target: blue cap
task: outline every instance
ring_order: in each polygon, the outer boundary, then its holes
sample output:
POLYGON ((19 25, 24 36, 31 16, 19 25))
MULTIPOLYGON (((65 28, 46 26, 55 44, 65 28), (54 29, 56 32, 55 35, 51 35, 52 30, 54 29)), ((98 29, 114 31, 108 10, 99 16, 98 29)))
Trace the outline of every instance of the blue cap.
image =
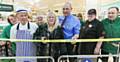
POLYGON ((19 10, 15 11, 17 12, 27 12, 27 10, 21 9, 19 10))

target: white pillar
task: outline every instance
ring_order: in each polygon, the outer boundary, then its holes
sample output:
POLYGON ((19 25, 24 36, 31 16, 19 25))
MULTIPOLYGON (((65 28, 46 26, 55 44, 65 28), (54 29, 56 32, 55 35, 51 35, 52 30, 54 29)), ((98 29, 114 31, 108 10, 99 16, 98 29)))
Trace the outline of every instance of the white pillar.
POLYGON ((86 10, 85 16, 85 20, 87 17, 87 13, 89 9, 94 9, 98 10, 98 3, 99 5, 98 0, 86 0, 86 5, 85 9, 86 7, 85 12, 86 10))
POLYGON ((98 4, 98 0, 86 0, 86 9, 88 10, 92 8, 93 8, 97 9, 99 2, 98 4))

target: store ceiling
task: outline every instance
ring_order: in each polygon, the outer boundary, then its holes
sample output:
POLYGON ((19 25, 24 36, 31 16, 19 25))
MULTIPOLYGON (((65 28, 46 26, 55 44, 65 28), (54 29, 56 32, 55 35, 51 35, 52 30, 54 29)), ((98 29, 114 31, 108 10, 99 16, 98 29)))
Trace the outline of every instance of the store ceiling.
MULTIPOLYGON (((38 10, 39 11, 43 11, 54 10, 58 9, 56 10, 61 10, 63 5, 65 4, 65 2, 69 1, 67 0, 33 0, 35 1, 31 0, 15 0, 15 3, 20 6, 24 6, 25 7, 30 8, 37 11, 38 10)), ((72 4, 74 12, 75 11, 85 11, 83 10, 85 7, 85 0, 69 0, 72 4)))
MULTIPOLYGON (((70 1, 72 4, 74 13, 75 12, 85 12, 86 5, 85 1, 87 0, 3 0, 1 1, 8 2, 14 2, 17 7, 16 8, 19 6, 20 6, 31 9, 35 11, 42 11, 55 10, 60 10, 58 11, 62 12, 62 6, 63 6, 65 2, 70 1)), ((101 7, 102 4, 102 6, 111 4, 112 3, 120 1, 118 0, 97 0, 101 7)))

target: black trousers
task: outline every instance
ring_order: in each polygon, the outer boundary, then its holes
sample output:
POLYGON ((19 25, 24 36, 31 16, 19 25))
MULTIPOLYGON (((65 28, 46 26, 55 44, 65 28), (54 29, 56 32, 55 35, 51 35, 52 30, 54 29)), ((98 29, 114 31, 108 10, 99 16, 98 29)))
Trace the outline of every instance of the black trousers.
POLYGON ((79 47, 78 51, 79 49, 78 53, 81 55, 93 55, 94 54, 94 50, 96 46, 96 42, 81 42, 79 46, 79 47))
MULTIPOLYGON (((77 53, 76 48, 78 47, 75 45, 70 43, 66 43, 67 51, 67 55, 76 55, 77 53)), ((69 59, 70 62, 77 62, 77 58, 66 58, 69 59)))

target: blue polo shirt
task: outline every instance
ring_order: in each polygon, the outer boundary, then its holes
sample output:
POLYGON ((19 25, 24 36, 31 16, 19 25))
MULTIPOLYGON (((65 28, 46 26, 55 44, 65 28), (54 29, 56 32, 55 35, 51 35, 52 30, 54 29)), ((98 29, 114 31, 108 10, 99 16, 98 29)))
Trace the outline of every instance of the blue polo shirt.
MULTIPOLYGON (((70 16, 67 16, 67 18, 63 26, 64 38, 67 39, 71 39, 75 34, 79 34, 80 32, 80 26, 81 28, 80 20, 76 17, 72 15, 68 15, 70 16)), ((61 25, 63 21, 65 17, 66 16, 59 16, 59 22, 61 25)))

